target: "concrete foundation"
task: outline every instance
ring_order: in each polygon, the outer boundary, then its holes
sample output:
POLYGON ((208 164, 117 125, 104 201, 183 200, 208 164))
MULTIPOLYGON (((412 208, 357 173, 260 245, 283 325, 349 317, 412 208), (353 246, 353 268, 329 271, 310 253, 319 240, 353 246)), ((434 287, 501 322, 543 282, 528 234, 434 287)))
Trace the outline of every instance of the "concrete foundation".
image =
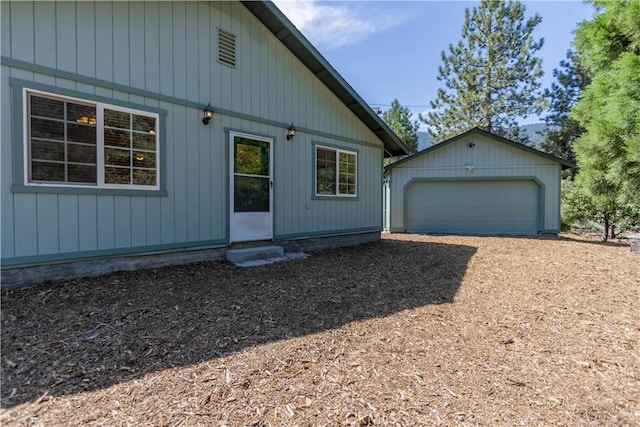
MULTIPOLYGON (((32 286, 48 282, 62 281, 85 277, 95 277, 119 271, 130 271, 207 261, 224 261, 228 251, 236 249, 224 248, 188 250, 140 255, 106 257, 42 265, 2 268, 0 286, 4 289, 32 286)), ((323 237, 301 238, 295 240, 273 241, 287 253, 308 252, 363 244, 380 240, 380 231, 360 234, 340 235, 323 237)))

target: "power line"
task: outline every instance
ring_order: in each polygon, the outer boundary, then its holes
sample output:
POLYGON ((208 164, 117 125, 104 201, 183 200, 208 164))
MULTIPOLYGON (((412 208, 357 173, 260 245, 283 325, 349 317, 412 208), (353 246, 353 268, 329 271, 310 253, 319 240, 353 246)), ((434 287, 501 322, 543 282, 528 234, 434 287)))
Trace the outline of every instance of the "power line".
MULTIPOLYGON (((416 108, 431 108, 430 106, 424 105, 402 105, 401 103, 401 107, 416 108)), ((369 103, 369 105, 374 106, 387 107, 391 107, 391 104, 377 103, 369 103)))

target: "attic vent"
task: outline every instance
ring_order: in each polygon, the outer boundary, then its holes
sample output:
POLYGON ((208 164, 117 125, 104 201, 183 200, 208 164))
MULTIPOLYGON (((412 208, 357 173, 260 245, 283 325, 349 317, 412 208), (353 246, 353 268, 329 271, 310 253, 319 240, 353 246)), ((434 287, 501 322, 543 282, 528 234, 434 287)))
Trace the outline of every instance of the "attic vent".
POLYGON ((228 66, 235 67, 236 63, 236 36, 220 29, 218 31, 218 61, 228 66))

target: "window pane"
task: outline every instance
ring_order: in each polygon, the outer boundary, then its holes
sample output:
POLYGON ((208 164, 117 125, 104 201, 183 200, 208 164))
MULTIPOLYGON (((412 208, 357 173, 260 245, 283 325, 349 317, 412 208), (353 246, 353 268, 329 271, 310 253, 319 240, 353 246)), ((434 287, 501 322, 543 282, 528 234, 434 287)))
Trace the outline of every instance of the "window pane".
POLYGON ((356 168, 355 164, 348 164, 346 165, 341 165, 341 170, 347 173, 351 174, 355 174, 356 170, 356 168))
POLYGON ((104 129, 104 144, 110 146, 125 147, 129 148, 131 143, 130 138, 131 135, 129 131, 123 131, 111 129, 104 129))
POLYGON ((269 179, 265 178, 234 176, 234 208, 235 212, 269 212, 269 179))
POLYGON ((130 125, 131 115, 128 113, 113 110, 105 109, 104 112, 104 122, 105 126, 127 129, 131 129, 130 125))
POLYGON ((90 145, 68 144, 67 145, 68 162, 96 164, 96 147, 90 145))
POLYGON ((336 152, 337 151, 328 149, 322 148, 317 148, 317 158, 319 159, 326 160, 330 160, 333 162, 337 161, 336 160, 336 152))
POLYGON ((59 98, 54 95, 39 96, 38 94, 27 93, 28 106, 26 119, 29 162, 29 180, 38 182, 98 184, 97 170, 104 166, 104 180, 106 184, 143 185, 154 186, 158 185, 158 141, 156 131, 158 124, 158 117, 151 113, 134 114, 123 111, 116 107, 103 109, 92 101, 75 101, 59 98), (104 147, 100 157, 97 152, 98 134, 97 136, 98 122, 104 123, 104 147), (98 157, 104 158, 104 165, 97 165, 98 157), (104 112, 104 117, 97 117, 98 111, 104 112))
POLYGON ((53 163, 33 161, 31 171, 31 180, 36 181, 61 182, 65 182, 65 169, 63 163, 53 163))
POLYGON ((95 125, 96 123, 96 110, 95 106, 89 105, 78 104, 67 102, 67 120, 73 122, 95 125))
POLYGON ((64 152, 64 143, 60 142, 51 142, 47 141, 31 140, 31 158, 33 159, 65 161, 64 152))
POLYGON ((317 158, 316 169, 316 194, 336 194, 336 151, 318 147, 316 151, 317 158))
POLYGON ((324 166, 322 165, 318 165, 317 174, 317 190, 316 188, 318 194, 336 194, 336 174, 335 165, 331 167, 324 166))
POLYGON ((104 151, 105 155, 105 165, 131 166, 131 160, 130 151, 126 150, 106 148, 104 151))
POLYGON ((68 182, 85 183, 96 183, 96 166, 78 165, 68 164, 68 182))
POLYGON ((156 135, 145 134, 135 133, 133 135, 133 148, 147 150, 151 150, 155 151, 156 147, 156 135))
POLYGON ((96 130, 95 126, 73 124, 69 123, 67 126, 67 141, 81 142, 91 144, 96 144, 96 130))
POLYGON ((138 185, 149 185, 156 186, 156 172, 152 170, 147 170, 133 169, 133 184, 138 185))
POLYGON ((353 195, 355 195, 356 194, 355 189, 355 185, 347 184, 340 184, 339 188, 340 192, 340 194, 353 195))
POLYGON ((37 116, 48 117, 62 120, 64 117, 64 102, 34 95, 30 95, 30 111, 32 116, 37 116))
POLYGON ((130 184, 130 169, 126 168, 117 168, 105 167, 105 183, 112 184, 130 184))
POLYGON ((356 155, 351 153, 344 152, 340 152, 339 158, 340 162, 339 167, 340 172, 339 175, 339 194, 352 195, 356 195, 356 155))
POLYGON ((156 164, 155 157, 155 153, 146 152, 134 151, 133 162, 133 167, 155 168, 156 164))
POLYGON ((64 140, 64 123, 43 119, 31 118, 31 137, 59 140, 64 140))
POLYGON ((151 117, 143 116, 133 114, 133 130, 140 131, 148 133, 151 129, 155 133, 155 118, 151 117))

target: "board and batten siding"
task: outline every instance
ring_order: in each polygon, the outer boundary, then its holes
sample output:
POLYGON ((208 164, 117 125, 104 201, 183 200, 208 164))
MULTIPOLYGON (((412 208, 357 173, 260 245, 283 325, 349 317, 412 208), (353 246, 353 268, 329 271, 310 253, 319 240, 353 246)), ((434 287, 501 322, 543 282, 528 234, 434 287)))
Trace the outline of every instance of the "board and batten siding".
POLYGON ((274 238, 284 238, 381 229, 382 142, 239 2, 2 2, 2 93, 1 224, 3 265, 22 265, 91 256, 198 247, 212 247, 228 245, 229 130, 274 138, 274 238), (63 192, 47 189, 24 191, 10 187, 23 185, 14 178, 15 151, 23 144, 14 120, 22 105, 15 105, 15 93, 32 84, 64 95, 70 93, 161 111, 161 153, 164 157, 164 195, 108 194, 97 192, 63 192), (358 198, 350 201, 313 198, 314 143, 358 151, 358 198), (237 51, 235 69, 217 62, 217 36, 219 28, 236 35, 237 51), (202 125, 202 108, 210 102, 216 113, 208 126, 202 125), (285 139, 286 127, 293 122, 299 132, 291 142, 285 139))
POLYGON ((388 175, 388 212, 385 227, 388 231, 405 232, 405 198, 407 186, 417 179, 456 180, 519 179, 531 179, 541 184, 542 206, 542 232, 556 233, 561 229, 559 223, 561 168, 560 164, 501 142, 496 142, 482 135, 471 134, 444 147, 407 161, 391 169, 388 175), (473 166, 473 170, 467 170, 466 166, 473 166), (476 144, 471 148, 467 147, 469 143, 476 144))

